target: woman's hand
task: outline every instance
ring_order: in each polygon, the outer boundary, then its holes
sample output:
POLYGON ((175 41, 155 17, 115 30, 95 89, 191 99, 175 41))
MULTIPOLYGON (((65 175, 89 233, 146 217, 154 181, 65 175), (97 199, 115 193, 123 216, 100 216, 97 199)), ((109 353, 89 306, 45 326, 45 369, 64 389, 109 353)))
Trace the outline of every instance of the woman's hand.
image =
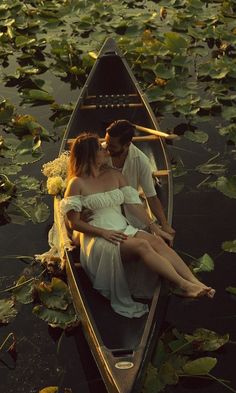
POLYGON ((167 241, 171 248, 173 246, 173 242, 174 236, 162 230, 157 224, 153 223, 149 226, 151 233, 153 233, 155 235, 160 236, 165 240, 167 241))
POLYGON ((122 232, 110 230, 104 229, 102 229, 101 232, 101 237, 102 237, 108 241, 114 244, 117 244, 122 242, 128 238, 129 237, 122 232))

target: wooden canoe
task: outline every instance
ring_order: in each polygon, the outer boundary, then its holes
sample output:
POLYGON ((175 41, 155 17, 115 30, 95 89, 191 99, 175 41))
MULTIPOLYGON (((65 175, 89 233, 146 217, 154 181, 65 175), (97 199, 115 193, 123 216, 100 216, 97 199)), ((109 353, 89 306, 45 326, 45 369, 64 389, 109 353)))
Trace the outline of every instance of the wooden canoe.
MULTIPOLYGON (((141 388, 145 369, 151 356, 153 346, 163 321, 167 304, 167 292, 164 284, 160 281, 149 304, 150 312, 143 317, 129 319, 116 314, 111 308, 109 302, 93 289, 90 282, 79 263, 79 251, 66 251, 66 269, 68 282, 72 295, 75 308, 81 319, 83 331, 106 387, 108 393, 138 393, 141 388)), ((157 130, 158 125, 152 110, 131 71, 126 61, 120 52, 114 40, 109 38, 104 44, 81 92, 69 122, 61 147, 61 153, 68 149, 68 143, 82 132, 87 131, 97 133, 102 139, 105 134, 105 128, 113 121, 119 119, 126 119, 135 124, 157 130)), ((150 159, 154 169, 154 177, 158 175, 161 180, 161 199, 169 222, 171 223, 172 213, 172 183, 171 170, 166 145, 163 139, 151 135, 147 136, 138 131, 133 141, 150 159)))

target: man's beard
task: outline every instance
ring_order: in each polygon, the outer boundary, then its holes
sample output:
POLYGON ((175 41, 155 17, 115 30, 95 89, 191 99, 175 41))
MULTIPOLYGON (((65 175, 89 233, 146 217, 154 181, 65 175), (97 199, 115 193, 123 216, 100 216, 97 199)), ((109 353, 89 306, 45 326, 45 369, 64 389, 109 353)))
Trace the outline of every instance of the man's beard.
POLYGON ((116 152, 111 152, 109 151, 111 157, 117 157, 121 156, 124 152, 124 148, 122 148, 122 149, 116 152))

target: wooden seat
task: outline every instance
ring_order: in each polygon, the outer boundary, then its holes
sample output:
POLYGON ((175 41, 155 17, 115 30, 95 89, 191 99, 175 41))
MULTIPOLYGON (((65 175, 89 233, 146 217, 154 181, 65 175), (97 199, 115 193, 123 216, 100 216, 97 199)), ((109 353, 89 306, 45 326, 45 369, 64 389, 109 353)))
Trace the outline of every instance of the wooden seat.
POLYGON ((97 95, 99 96, 88 95, 84 103, 84 104, 79 108, 83 110, 90 109, 97 109, 95 108, 104 109, 116 108, 133 107, 138 107, 143 105, 138 94, 106 94, 104 95, 97 95))

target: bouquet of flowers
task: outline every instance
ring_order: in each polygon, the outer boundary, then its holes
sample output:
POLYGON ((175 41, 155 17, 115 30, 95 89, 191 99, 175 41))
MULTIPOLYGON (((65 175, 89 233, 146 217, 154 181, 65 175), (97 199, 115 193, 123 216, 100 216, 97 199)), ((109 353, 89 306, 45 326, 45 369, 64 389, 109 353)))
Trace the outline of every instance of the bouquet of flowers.
POLYGON ((48 178, 46 184, 47 190, 50 195, 55 195, 53 196, 59 195, 63 196, 64 192, 66 188, 66 183, 67 171, 69 159, 69 152, 64 152, 57 158, 50 162, 46 163, 42 166, 42 173, 48 178))

